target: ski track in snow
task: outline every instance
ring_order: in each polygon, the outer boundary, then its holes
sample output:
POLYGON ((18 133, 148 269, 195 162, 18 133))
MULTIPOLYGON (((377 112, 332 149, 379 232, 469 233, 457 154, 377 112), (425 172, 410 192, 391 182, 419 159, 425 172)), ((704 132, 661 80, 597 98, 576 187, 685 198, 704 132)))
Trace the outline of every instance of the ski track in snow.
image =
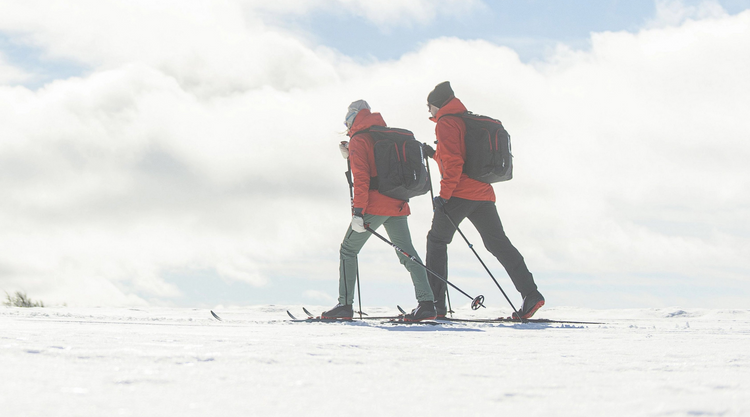
MULTIPOLYGON (((213 320, 208 309, 151 308, 129 309, 97 308, 0 308, 0 416, 322 416, 471 415, 487 412, 523 416, 750 416, 750 310, 658 309, 618 310, 590 310, 574 308, 544 308, 536 315, 540 318, 606 322, 597 325, 456 323, 449 325, 396 325, 373 321, 350 323, 293 323, 287 320, 286 309, 303 318, 300 306, 260 306, 214 309, 224 321, 213 320)), ((456 316, 467 318, 479 313, 483 317, 507 316, 509 312, 486 309, 478 313, 466 308, 456 316)), ((396 308, 374 308, 369 314, 395 315, 396 308)), ((314 313, 325 307, 308 307, 314 313)))

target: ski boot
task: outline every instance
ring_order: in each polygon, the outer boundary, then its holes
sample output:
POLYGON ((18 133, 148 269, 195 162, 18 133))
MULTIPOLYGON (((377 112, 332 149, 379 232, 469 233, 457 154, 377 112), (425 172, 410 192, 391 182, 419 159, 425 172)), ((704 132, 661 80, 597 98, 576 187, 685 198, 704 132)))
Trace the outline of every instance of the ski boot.
POLYGON ((409 313, 403 316, 403 321, 410 322, 417 322, 425 320, 434 320, 437 314, 435 309, 434 302, 430 301, 419 301, 419 305, 409 313))
POLYGON ((322 313, 321 314, 320 319, 339 320, 352 320, 353 316, 353 309, 352 305, 346 305, 338 304, 331 309, 322 313))
MULTIPOLYGON (((539 291, 536 290, 524 297, 522 305, 519 311, 521 319, 528 319, 532 317, 538 309, 540 309, 545 303, 545 299, 539 291)), ((519 319, 518 313, 514 312, 512 316, 514 320, 515 319, 519 319)))

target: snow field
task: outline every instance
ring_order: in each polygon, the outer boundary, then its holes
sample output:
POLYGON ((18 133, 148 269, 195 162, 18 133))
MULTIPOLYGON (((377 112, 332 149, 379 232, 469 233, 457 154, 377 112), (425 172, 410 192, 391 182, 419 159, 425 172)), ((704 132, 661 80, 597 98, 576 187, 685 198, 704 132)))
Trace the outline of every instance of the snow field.
MULTIPOLYGON (((585 310, 573 308, 546 308, 537 313, 540 318, 599 321, 607 324, 578 325, 510 324, 395 325, 374 321, 351 323, 292 323, 287 320, 286 309, 302 317, 301 307, 260 306, 214 309, 225 321, 215 321, 206 309, 0 308, 0 416, 363 416, 430 415, 455 416, 494 413, 529 416, 750 416, 750 310, 653 309, 649 310, 585 310)), ((460 309, 459 317, 509 315, 499 310, 475 312, 460 309)), ((368 309, 371 314, 395 314, 395 308, 368 309)), ((309 307, 317 313, 326 307, 309 307)))

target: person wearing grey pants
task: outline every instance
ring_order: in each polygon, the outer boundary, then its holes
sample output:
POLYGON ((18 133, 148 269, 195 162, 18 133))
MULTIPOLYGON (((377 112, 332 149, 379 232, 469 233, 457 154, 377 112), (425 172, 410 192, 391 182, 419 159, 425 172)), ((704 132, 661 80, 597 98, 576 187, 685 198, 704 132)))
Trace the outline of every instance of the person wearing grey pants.
MULTIPOLYGON (((353 179, 352 220, 341 245, 340 254, 339 283, 339 296, 337 305, 321 314, 321 319, 342 320, 351 320, 353 316, 353 299, 358 268, 357 255, 371 235, 366 226, 374 231, 382 225, 393 242, 421 262, 413 246, 408 226, 407 217, 410 213, 408 202, 381 194, 376 187, 371 187, 371 180, 377 176, 374 153, 374 141, 368 130, 374 126, 387 126, 379 113, 372 113, 368 104, 363 100, 357 100, 349 106, 345 121, 351 141, 340 144, 342 155, 348 159, 353 179)), ((419 305, 410 313, 404 316, 404 320, 417 321, 435 318, 434 300, 425 269, 416 262, 397 252, 400 261, 410 273, 419 305)))

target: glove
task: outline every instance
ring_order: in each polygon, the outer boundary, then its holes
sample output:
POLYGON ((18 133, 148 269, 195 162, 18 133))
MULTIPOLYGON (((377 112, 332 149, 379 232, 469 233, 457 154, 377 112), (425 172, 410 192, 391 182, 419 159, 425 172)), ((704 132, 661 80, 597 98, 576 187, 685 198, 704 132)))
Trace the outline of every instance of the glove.
POLYGON ((348 143, 347 141, 341 141, 339 145, 339 149, 344 159, 348 159, 349 156, 348 143))
POLYGON ((435 153, 435 149, 434 149, 429 145, 425 143, 423 143, 422 146, 423 153, 425 157, 433 158, 435 153))
POLYGON ((368 230, 365 229, 363 214, 363 209, 359 208, 353 208, 353 215, 351 225, 352 230, 358 233, 364 233, 368 230))
POLYGON ((439 196, 435 196, 433 200, 433 211, 439 213, 445 213, 445 204, 449 201, 439 196))

